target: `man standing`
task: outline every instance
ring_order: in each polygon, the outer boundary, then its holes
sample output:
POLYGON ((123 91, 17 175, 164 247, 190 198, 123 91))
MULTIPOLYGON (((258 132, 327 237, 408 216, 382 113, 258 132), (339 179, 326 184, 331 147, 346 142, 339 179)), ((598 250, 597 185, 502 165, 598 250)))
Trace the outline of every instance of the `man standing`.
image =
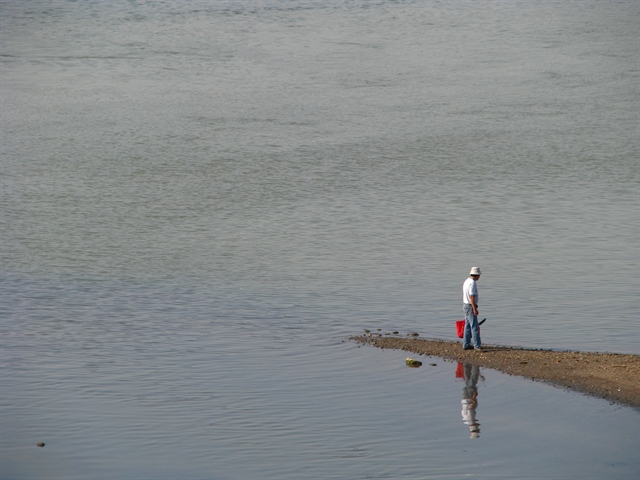
POLYGON ((482 351, 478 322, 478 295, 477 282, 481 275, 480 267, 471 267, 470 276, 463 284, 463 304, 465 315, 465 324, 463 340, 463 349, 468 350, 474 349, 482 351), (474 346, 470 346, 472 338, 474 346))

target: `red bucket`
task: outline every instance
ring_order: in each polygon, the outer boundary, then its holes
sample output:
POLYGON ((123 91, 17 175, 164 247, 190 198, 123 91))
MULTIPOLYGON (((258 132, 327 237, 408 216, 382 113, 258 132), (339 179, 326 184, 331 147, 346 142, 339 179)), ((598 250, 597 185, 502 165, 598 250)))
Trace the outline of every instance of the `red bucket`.
MULTIPOLYGON (((457 321, 456 322, 456 329, 458 337, 459 338, 463 338, 464 334, 465 322, 465 320, 459 320, 457 321)), ((480 332, 480 328, 478 326, 478 332, 480 332)), ((480 323, 482 323, 485 321, 483 320, 484 321, 480 323)))
POLYGON ((459 338, 463 338, 464 333, 465 321, 466 320, 459 320, 455 322, 456 324, 456 329, 458 337, 459 338))

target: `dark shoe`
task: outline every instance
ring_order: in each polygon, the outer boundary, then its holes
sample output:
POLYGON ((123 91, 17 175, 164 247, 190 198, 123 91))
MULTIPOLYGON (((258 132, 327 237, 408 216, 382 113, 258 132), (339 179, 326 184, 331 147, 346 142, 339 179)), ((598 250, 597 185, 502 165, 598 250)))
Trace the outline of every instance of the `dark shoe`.
POLYGON ((463 347, 464 350, 474 350, 474 347, 472 346, 468 346, 470 347, 463 347))

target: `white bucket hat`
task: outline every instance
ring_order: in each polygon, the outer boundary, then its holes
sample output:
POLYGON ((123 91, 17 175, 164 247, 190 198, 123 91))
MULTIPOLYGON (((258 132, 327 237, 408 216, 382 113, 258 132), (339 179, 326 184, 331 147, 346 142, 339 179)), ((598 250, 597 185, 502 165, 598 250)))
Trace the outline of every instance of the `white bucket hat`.
POLYGON ((475 267, 475 266, 471 268, 470 275, 481 275, 481 271, 479 267, 475 267))

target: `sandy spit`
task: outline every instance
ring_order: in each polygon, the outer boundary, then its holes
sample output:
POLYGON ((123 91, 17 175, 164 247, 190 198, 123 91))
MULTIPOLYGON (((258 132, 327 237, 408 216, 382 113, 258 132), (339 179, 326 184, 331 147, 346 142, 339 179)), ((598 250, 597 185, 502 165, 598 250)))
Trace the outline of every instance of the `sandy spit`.
POLYGON ((399 349, 418 354, 439 357, 449 360, 473 364, 505 373, 544 382, 606 399, 610 401, 635 407, 640 407, 640 355, 541 350, 526 349, 502 346, 483 346, 483 351, 463 350, 459 342, 432 340, 415 337, 406 338, 376 334, 368 334, 349 338, 357 343, 370 345, 380 348, 399 349))

